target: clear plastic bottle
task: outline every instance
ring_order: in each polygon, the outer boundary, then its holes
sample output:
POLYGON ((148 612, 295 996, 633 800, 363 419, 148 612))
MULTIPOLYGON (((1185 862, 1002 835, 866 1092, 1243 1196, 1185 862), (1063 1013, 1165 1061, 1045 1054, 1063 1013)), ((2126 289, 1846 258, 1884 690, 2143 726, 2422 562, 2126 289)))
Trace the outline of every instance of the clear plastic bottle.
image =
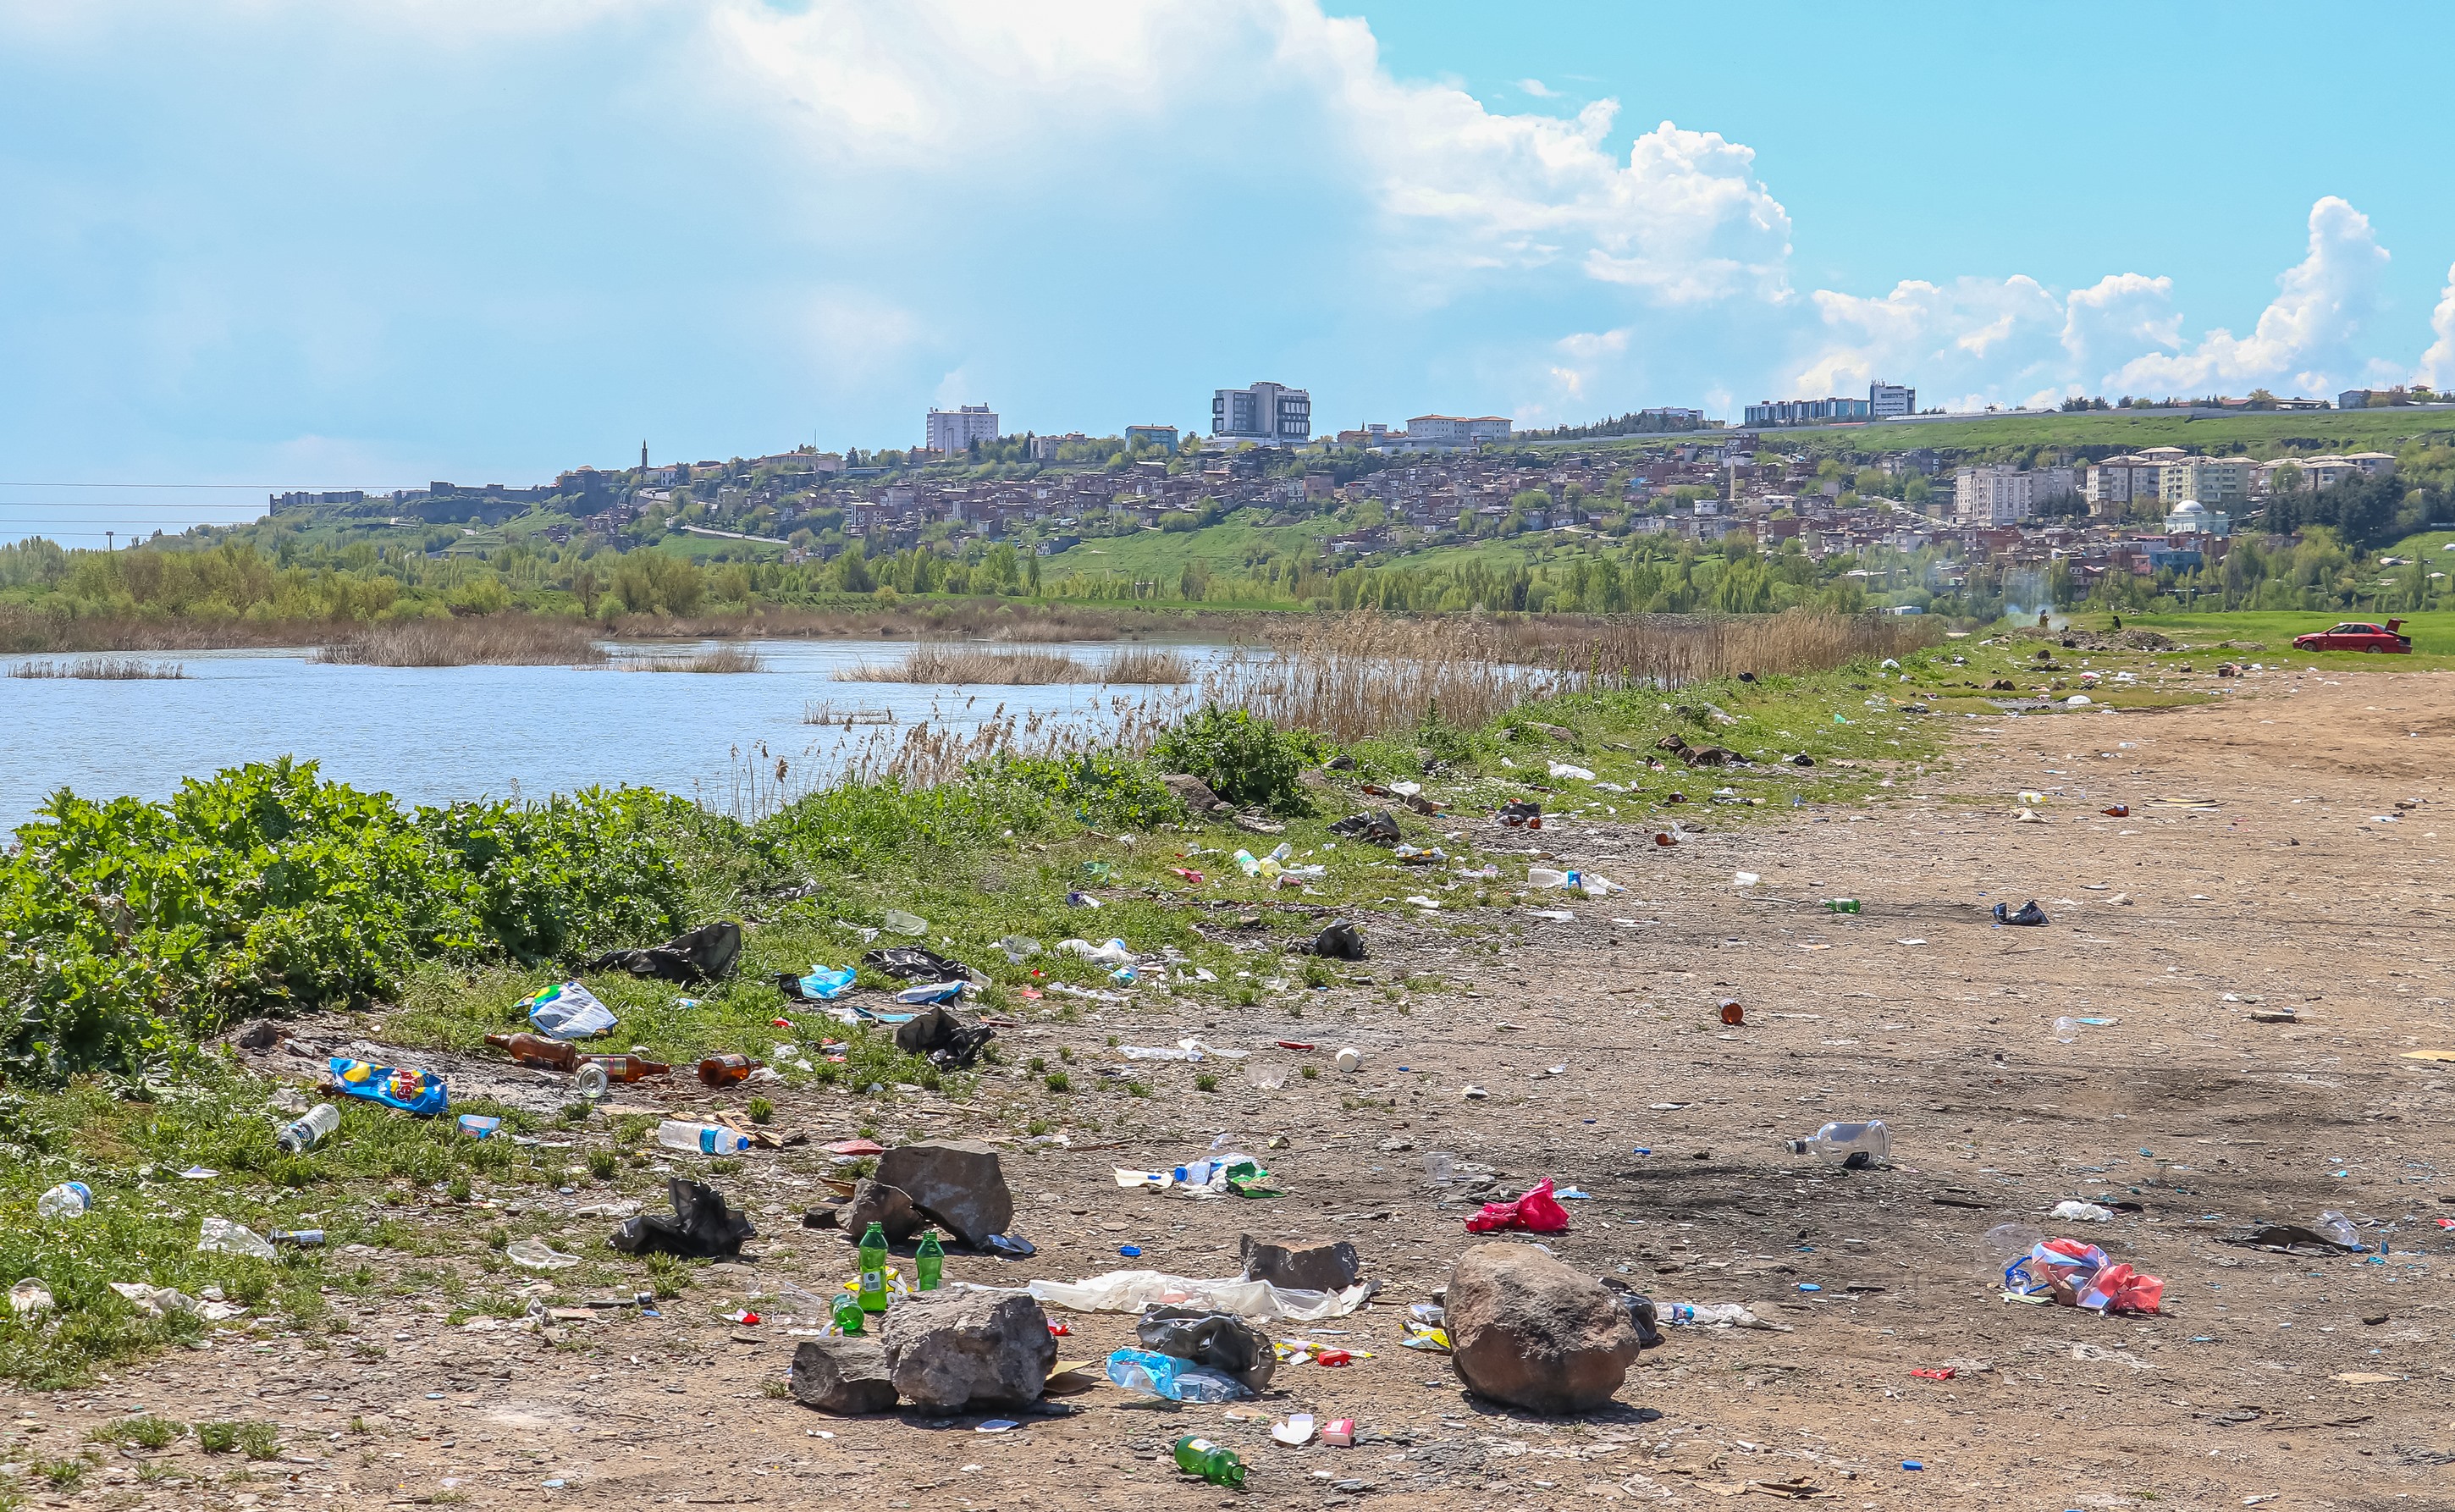
POLYGON ((1528 882, 1531 887, 1540 889, 1557 889, 1569 886, 1572 873, 1552 868, 1532 867, 1528 869, 1528 882))
POLYGON ((42 1194, 37 1202, 37 1216, 46 1219, 57 1217, 82 1217, 93 1203, 91 1189, 84 1182, 71 1181, 58 1184, 42 1194))
POLYGON ((277 1144, 287 1153, 295 1154, 314 1146, 336 1130, 340 1119, 339 1110, 335 1104, 324 1103, 313 1109, 310 1113, 283 1128, 276 1136, 277 1144))
POLYGON ((2321 1214, 2314 1226, 2317 1232, 2337 1243, 2354 1249, 2363 1249, 2356 1227, 2343 1212, 2329 1210, 2321 1214))
POLYGON ((1240 848, 1233 854, 1232 861, 1243 873, 1248 876, 1259 874, 1260 863, 1248 850, 1240 848))
POLYGON ((713 1154, 729 1154, 746 1150, 751 1142, 747 1136, 719 1125, 667 1119, 660 1124, 656 1134, 656 1141, 665 1148, 680 1152, 713 1154))
POLYGON ((1660 1311, 1660 1321, 1678 1326, 1752 1326, 1759 1320, 1749 1309, 1739 1303, 1675 1303, 1660 1311))
POLYGON ((1217 1403, 1240 1400, 1251 1394, 1230 1377, 1183 1359, 1146 1350, 1123 1349, 1111 1354, 1106 1365, 1109 1379, 1123 1388, 1179 1401, 1217 1403))
POLYGON ((1889 1133, 1880 1119, 1862 1122, 1828 1122, 1812 1136, 1785 1141, 1791 1154, 1815 1154, 1828 1162, 1856 1170, 1886 1161, 1889 1152, 1889 1133))

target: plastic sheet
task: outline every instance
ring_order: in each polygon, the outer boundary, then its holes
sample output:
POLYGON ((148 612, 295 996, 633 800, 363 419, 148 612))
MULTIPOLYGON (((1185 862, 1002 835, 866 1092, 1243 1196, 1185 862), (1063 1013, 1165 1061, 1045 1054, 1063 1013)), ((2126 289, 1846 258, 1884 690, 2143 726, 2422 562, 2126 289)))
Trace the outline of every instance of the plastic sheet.
POLYGON ((543 989, 521 1004, 534 1027, 541 1033, 559 1040, 578 1040, 607 1032, 617 1025, 616 1014, 578 981, 565 981, 543 989))
POLYGON ((1364 1306, 1375 1288, 1369 1281, 1333 1293, 1281 1289, 1268 1282, 1240 1278, 1193 1279, 1150 1270, 1110 1272, 1078 1281, 1033 1280, 1026 1289, 1041 1303, 1074 1311, 1138 1313, 1150 1306, 1178 1306, 1232 1314, 1251 1319, 1284 1318, 1307 1322, 1346 1316, 1364 1306))

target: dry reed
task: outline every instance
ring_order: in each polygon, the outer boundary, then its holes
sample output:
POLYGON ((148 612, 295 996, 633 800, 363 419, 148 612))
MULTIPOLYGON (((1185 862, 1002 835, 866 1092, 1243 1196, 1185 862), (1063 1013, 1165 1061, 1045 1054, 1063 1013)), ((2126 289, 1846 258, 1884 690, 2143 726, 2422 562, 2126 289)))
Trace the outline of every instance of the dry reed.
POLYGON ((64 663, 28 662, 9 667, 7 677, 24 679, 124 680, 183 680, 187 677, 182 664, 143 662, 138 660, 91 657, 64 663))
POLYGON ((855 725, 889 725, 897 722, 893 710, 881 708, 840 708, 827 700, 806 702, 802 717, 803 725, 850 728, 855 725))
POLYGON ((376 624, 350 638, 318 649, 313 660, 328 664, 431 667, 475 664, 578 665, 603 664, 608 658, 584 623, 521 614, 501 614, 479 618, 399 621, 376 624))
POLYGON ((618 664, 621 670, 642 672, 729 674, 758 673, 766 670, 766 663, 759 653, 738 645, 725 644, 707 648, 683 656, 629 658, 618 664))
POLYGON ((1030 685, 1095 681, 1085 665, 1067 653, 1046 650, 992 651, 979 646, 926 644, 913 646, 899 662, 858 662, 836 671, 838 681, 918 684, 1030 685))
POLYGON ((1194 681, 1191 663, 1184 653, 1173 649, 1132 647, 1113 653, 1098 669, 1100 682, 1111 684, 1182 684, 1194 681))

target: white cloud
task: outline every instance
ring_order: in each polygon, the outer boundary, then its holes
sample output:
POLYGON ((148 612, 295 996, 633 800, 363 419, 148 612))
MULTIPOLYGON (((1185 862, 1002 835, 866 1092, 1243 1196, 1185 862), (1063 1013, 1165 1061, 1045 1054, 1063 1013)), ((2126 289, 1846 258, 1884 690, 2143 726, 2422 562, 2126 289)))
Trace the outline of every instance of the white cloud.
POLYGON ((2436 339, 2424 354, 2415 378, 2440 391, 2455 385, 2455 266, 2450 266, 2448 281, 2432 314, 2431 328, 2436 339))
POLYGON ((2000 280, 1963 278, 1947 285, 1906 279, 1882 297, 1860 297, 1821 289, 1811 296, 1826 334, 1824 342, 1795 374, 1792 381, 1798 396, 1862 394, 1876 378, 1918 386, 1922 408, 1953 396, 1997 393, 2048 380, 2059 368, 2066 312, 2059 297, 2029 276, 2016 276, 2000 280))
POLYGON ((2279 277, 2280 294, 2261 315, 2250 337, 2238 337, 2222 327, 2210 330, 2192 350, 2176 354, 2150 354, 2131 360, 2111 376, 2113 385, 2147 394, 2188 396, 2282 385, 2311 393, 2329 391, 2366 366, 2354 345, 2374 307, 2389 254, 2377 244, 2368 219, 2343 199, 2330 195, 2316 201, 2309 215, 2308 249, 2303 260, 2279 277))
POLYGON ((1558 92, 1554 91, 1538 79, 1526 78, 1518 81, 1516 87, 1528 95, 1538 98, 1558 98, 1558 92))

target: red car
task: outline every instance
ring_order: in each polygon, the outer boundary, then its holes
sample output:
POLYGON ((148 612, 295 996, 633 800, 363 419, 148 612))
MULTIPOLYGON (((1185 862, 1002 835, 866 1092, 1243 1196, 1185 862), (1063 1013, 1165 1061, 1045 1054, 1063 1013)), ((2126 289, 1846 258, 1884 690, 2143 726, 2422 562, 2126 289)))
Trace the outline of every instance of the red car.
POLYGON ((2325 631, 2299 636, 2292 643, 2295 649, 2319 651, 2348 651, 2410 654, 2412 638, 2400 632, 2402 620, 2389 620, 2384 624, 2351 622, 2340 623, 2325 631))

